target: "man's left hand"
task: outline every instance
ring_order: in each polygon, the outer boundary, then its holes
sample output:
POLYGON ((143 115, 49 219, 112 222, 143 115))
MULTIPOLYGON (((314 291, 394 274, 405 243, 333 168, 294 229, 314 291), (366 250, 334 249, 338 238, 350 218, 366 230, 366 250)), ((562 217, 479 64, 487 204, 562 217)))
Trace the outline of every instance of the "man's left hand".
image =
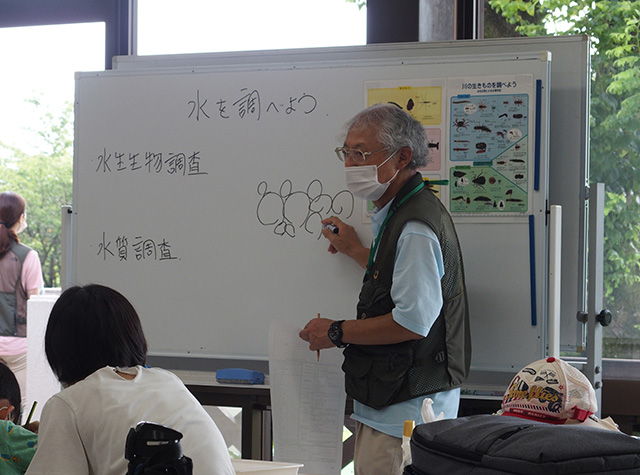
POLYGON ((328 336, 328 330, 333 320, 324 318, 316 318, 309 321, 304 328, 299 334, 300 338, 308 342, 309 342, 309 350, 314 351, 334 347, 328 336))

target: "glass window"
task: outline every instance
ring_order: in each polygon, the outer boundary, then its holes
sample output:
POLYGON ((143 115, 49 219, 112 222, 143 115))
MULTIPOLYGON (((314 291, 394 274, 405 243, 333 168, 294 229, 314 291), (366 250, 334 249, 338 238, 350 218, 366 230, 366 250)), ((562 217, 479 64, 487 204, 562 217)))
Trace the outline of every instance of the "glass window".
MULTIPOLYGON (((104 70, 105 28, 103 23, 78 24, 54 25, 10 28, 0 28, 0 56, 3 62, 3 72, 0 78, 0 102, 4 111, 0 115, 0 144, 17 146, 24 151, 32 151, 37 142, 34 132, 44 111, 56 115, 66 103, 73 104, 75 83, 73 74, 77 71, 104 70), (38 98, 39 106, 30 106, 26 101, 38 98)), ((0 156, 6 156, 7 151, 0 148, 0 156)))
POLYGON ((0 191, 16 191, 24 197, 27 203, 29 226, 20 236, 21 241, 37 251, 42 265, 45 288, 60 287, 60 250, 61 206, 71 204, 72 190, 74 72, 84 70, 103 70, 105 54, 105 28, 103 23, 91 23, 11 28, 0 28, 0 55, 3 65, 0 81, 0 102, 2 109, 0 116, 0 191))
POLYGON ((366 7, 359 9, 356 4, 341 0, 304 1, 298 0, 248 0, 241 2, 213 2, 205 0, 183 0, 178 4, 173 0, 138 0, 137 55, 148 55, 255 50, 361 45, 366 43, 366 7))
POLYGON ((640 360, 640 233, 640 198, 638 194, 640 179, 640 144, 638 110, 640 103, 640 70, 637 44, 640 36, 639 1, 613 2, 552 2, 565 4, 561 9, 543 4, 527 7, 521 6, 515 7, 507 0, 490 0, 485 7, 485 36, 492 36, 588 34, 592 42, 592 68, 590 118, 590 184, 604 183, 606 191, 604 229, 604 298, 603 307, 611 309, 613 316, 612 324, 603 329, 603 354, 605 358, 640 360))

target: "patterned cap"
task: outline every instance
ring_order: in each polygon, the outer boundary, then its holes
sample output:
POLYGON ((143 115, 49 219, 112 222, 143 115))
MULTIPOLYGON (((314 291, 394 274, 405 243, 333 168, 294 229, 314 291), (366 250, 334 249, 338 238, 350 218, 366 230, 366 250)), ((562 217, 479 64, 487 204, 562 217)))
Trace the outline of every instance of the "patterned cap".
POLYGON ((574 367, 557 358, 551 357, 534 362, 528 365, 516 374, 504 395, 502 405, 502 414, 547 422, 552 424, 581 423, 597 411, 597 402, 595 392, 590 382, 583 373, 574 367))

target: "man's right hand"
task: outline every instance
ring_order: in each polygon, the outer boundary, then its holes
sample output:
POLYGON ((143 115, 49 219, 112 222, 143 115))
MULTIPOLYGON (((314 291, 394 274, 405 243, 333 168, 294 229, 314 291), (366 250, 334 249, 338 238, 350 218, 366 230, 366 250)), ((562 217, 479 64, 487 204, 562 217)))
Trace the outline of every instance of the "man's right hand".
POLYGON ((369 249, 363 246, 358 235, 353 226, 347 224, 335 216, 321 220, 323 225, 331 225, 337 227, 337 233, 328 228, 324 228, 322 231, 323 236, 329 240, 330 244, 328 250, 331 254, 341 253, 350 257, 356 261, 361 267, 365 268, 368 261, 369 249))

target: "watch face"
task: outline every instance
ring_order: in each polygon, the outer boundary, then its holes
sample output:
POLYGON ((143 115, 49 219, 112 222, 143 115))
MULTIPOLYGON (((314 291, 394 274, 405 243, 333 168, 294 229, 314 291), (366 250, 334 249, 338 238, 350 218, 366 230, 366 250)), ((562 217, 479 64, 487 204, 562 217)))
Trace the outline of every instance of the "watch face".
POLYGON ((343 333, 341 327, 341 322, 333 322, 330 326, 328 332, 328 336, 332 343, 339 347, 343 344, 342 341, 342 335, 343 333))

